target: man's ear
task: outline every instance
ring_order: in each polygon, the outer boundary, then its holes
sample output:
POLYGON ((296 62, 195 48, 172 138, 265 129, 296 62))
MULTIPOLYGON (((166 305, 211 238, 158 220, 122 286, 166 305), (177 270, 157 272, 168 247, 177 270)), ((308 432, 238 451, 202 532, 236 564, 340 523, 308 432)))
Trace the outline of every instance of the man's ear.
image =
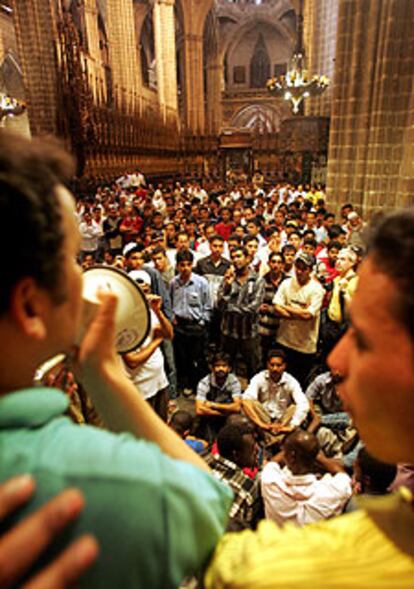
POLYGON ((44 340, 47 332, 45 323, 46 299, 46 293, 40 289, 33 279, 29 277, 23 279, 14 286, 11 297, 10 308, 11 314, 14 320, 25 335, 33 339, 40 341, 44 340))

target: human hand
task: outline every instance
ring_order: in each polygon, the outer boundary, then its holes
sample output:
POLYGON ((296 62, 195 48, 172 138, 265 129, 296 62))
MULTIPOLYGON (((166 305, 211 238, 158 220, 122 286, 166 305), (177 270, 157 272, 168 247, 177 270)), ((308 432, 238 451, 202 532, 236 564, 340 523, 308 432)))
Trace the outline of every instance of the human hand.
POLYGON ((159 326, 158 326, 154 328, 153 333, 153 339, 164 339, 164 333, 161 327, 159 326))
POLYGON ((107 292, 98 292, 97 297, 100 303, 94 317, 88 326, 85 334, 79 346, 73 349, 71 360, 73 364, 73 369, 77 380, 81 382, 86 375, 90 376, 96 373, 105 365, 111 365, 115 366, 118 364, 114 341, 115 343, 115 315, 117 304, 117 297, 113 293, 107 292))
POLYGON ((161 311, 162 301, 162 297, 156 295, 150 294, 152 295, 147 295, 147 300, 151 308, 155 313, 159 313, 161 311))
MULTIPOLYGON (((28 516, 0 537, 0 587, 7 589, 15 585, 47 548, 54 538, 72 521, 78 516, 84 505, 83 497, 78 490, 70 488, 52 499, 34 513, 28 516)), ((50 564, 24 584, 23 589, 64 589, 73 586, 96 558, 98 553, 98 545, 92 536, 85 535, 75 541, 50 564)), ((6 518, 29 500, 35 490, 35 483, 30 476, 23 475, 12 479, 0 486, 0 520, 6 518)))

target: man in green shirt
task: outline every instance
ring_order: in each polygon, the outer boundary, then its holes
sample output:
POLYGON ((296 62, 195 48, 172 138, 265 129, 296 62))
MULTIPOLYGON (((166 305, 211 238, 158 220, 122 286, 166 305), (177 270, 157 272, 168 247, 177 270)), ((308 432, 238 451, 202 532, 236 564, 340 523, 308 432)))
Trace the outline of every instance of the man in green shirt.
POLYGON ((59 148, 2 132, 0 136, 0 249, 9 252, 7 265, 3 266, 0 287, 0 338, 3 344, 0 365, 0 482, 23 473, 30 473, 36 481, 36 493, 25 509, 18 513, 19 518, 36 509, 66 487, 76 487, 83 494, 86 504, 83 512, 45 556, 45 561, 80 534, 89 533, 96 537, 100 548, 99 558, 82 580, 84 587, 140 587, 144 589, 177 587, 183 578, 202 570, 226 524, 231 493, 211 476, 205 463, 171 430, 162 422, 140 396, 122 371, 113 345, 116 298, 110 294, 102 295, 100 309, 78 348, 73 348, 82 312, 82 275, 76 259, 80 245, 73 198, 64 185, 73 171, 70 158, 59 148), (113 433, 88 427, 77 427, 62 415, 68 404, 67 398, 57 390, 31 387, 36 367, 60 352, 71 354, 77 377, 92 398, 105 423, 113 433), (19 226, 19 237, 14 248, 7 250, 10 228, 19 226))

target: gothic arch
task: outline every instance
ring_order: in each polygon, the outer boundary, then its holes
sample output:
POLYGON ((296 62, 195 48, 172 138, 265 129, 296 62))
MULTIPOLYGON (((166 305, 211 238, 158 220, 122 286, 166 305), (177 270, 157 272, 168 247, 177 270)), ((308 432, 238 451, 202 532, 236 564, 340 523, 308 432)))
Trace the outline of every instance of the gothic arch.
POLYGON ((233 115, 229 126, 236 128, 246 128, 252 131, 256 134, 277 133, 280 128, 280 124, 283 117, 277 108, 266 104, 252 104, 243 107, 233 115))
MULTIPOLYGON (((216 9, 217 18, 222 23, 225 19, 228 24, 234 23, 233 26, 226 27, 226 31, 220 30, 220 53, 223 55, 232 50, 233 46, 238 44, 241 39, 249 29, 254 28, 261 24, 270 26, 282 36, 286 43, 293 47, 296 40, 296 28, 295 24, 289 16, 294 8, 292 0, 282 0, 278 5, 274 6, 271 12, 257 12, 253 10, 243 13, 237 15, 233 14, 226 14, 222 7, 216 9)), ((230 3, 229 7, 233 6, 230 3)))
POLYGON ((250 61, 250 87, 255 88, 264 88, 268 79, 271 77, 271 62, 263 36, 264 35, 260 32, 257 39, 253 54, 250 61))
POLYGON ((22 71, 19 63, 13 52, 9 50, 6 54, 0 68, 0 87, 5 93, 16 98, 21 99, 25 99, 25 92, 22 71))

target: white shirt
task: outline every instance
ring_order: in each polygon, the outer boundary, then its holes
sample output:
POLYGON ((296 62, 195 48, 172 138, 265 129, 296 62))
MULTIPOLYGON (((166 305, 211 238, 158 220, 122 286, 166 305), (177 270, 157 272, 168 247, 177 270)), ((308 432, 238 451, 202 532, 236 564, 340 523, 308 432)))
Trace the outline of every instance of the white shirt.
POLYGON ((290 306, 294 308, 308 311, 312 316, 310 320, 292 319, 280 319, 280 323, 277 338, 278 343, 301 353, 311 354, 316 352, 319 329, 320 317, 320 312, 325 292, 322 286, 315 279, 311 278, 308 283, 303 286, 299 285, 295 276, 282 282, 273 300, 273 304, 283 306, 290 306))
MULTIPOLYGON (((164 358, 159 346, 148 359, 146 362, 134 369, 131 369, 125 365, 126 371, 130 378, 141 394, 144 399, 149 399, 157 394, 161 390, 168 386, 168 380, 165 373, 164 366, 164 358)), ((153 339, 153 333, 155 328, 160 326, 159 320, 151 309, 151 329, 150 334, 145 340, 141 347, 135 351, 139 351, 150 344, 153 339)))
POLYGON ((309 401, 303 392, 299 383, 293 376, 284 371, 279 382, 275 382, 270 378, 268 370, 264 370, 254 376, 243 394, 243 400, 252 400, 259 401, 273 419, 280 420, 283 416, 290 405, 296 404, 295 412, 291 420, 289 425, 296 426, 300 425, 306 417, 309 410, 309 401))
POLYGON ((207 257, 212 254, 211 253, 210 244, 208 240, 204 240, 199 242, 197 249, 197 254, 202 257, 200 258, 207 257))
POLYGON ((81 238, 81 250, 85 252, 95 252, 98 248, 98 239, 102 234, 100 226, 93 219, 91 225, 85 222, 81 222, 79 226, 79 230, 81 238))
POLYGON ((313 522, 329 518, 340 514, 352 494, 351 479, 346 473, 326 474, 320 479, 314 474, 295 475, 286 467, 282 468, 276 462, 269 462, 263 469, 261 477, 261 486, 265 509, 266 518, 270 519, 280 525, 290 522, 300 526, 313 522))

